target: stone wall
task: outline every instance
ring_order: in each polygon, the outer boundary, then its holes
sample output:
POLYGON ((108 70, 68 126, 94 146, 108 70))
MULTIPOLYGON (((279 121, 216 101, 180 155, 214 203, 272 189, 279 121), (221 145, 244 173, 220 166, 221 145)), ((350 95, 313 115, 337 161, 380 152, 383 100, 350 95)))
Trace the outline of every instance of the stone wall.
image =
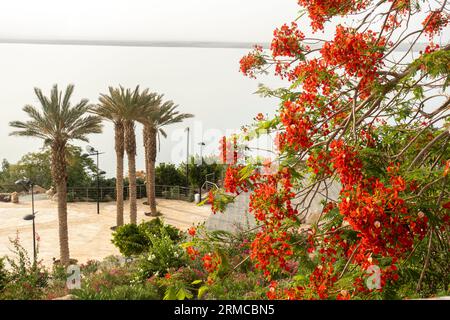
MULTIPOLYGON (((243 193, 237 196, 234 203, 228 205, 224 213, 219 212, 215 214, 211 213, 211 215, 207 220, 205 226, 210 230, 223 230, 233 232, 239 229, 249 229, 254 227, 258 224, 252 213, 248 213, 249 197, 249 193, 243 193)), ((309 206, 309 210, 305 214, 301 215, 301 219, 304 224, 311 224, 317 222, 320 216, 323 206, 322 201, 328 198, 329 199, 337 200, 341 188, 340 184, 336 182, 327 181, 320 184, 315 195, 314 196, 315 188, 305 197, 300 196, 292 201, 293 206, 298 205, 298 211, 300 212, 307 206, 309 206)), ((304 185, 308 186, 310 183, 305 179, 304 185)))

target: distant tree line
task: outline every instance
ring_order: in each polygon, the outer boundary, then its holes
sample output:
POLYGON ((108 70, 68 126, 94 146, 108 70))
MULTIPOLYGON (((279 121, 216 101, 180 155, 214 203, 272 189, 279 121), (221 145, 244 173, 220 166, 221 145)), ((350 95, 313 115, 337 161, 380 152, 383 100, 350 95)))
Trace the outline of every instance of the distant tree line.
MULTIPOLYGON (((11 163, 6 159, 2 159, 0 170, 0 183, 1 191, 5 192, 20 191, 20 187, 14 186, 14 182, 24 177, 30 178, 36 184, 48 190, 53 184, 51 174, 51 153, 49 149, 45 148, 39 152, 31 152, 26 154, 16 163, 11 163)), ((67 169, 68 177, 67 184, 68 188, 83 187, 96 187, 96 166, 92 158, 84 156, 81 148, 76 146, 69 146, 67 150, 67 161, 68 165, 67 169)), ((218 184, 222 176, 223 166, 210 157, 204 158, 204 161, 200 161, 199 157, 191 156, 189 164, 189 169, 188 186, 198 190, 204 182, 208 174, 208 180, 218 184)), ((160 163, 155 169, 155 179, 156 185, 179 186, 186 186, 186 163, 183 162, 178 165, 171 163, 160 163)), ((100 177, 100 185, 104 188, 114 188, 116 183, 116 178, 105 178, 102 174, 100 177)), ((145 177, 137 176, 137 184, 141 185, 145 184, 145 177)), ((125 177, 124 182, 125 187, 129 186, 129 181, 125 177)))

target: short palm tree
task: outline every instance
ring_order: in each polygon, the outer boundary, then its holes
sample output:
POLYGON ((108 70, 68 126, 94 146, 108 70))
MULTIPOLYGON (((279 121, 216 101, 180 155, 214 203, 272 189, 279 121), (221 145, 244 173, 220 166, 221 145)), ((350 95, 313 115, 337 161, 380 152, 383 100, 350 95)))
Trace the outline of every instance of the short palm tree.
POLYGON ((33 89, 40 103, 40 109, 30 105, 26 105, 23 110, 30 118, 27 122, 17 121, 12 121, 9 125, 19 130, 12 131, 11 135, 20 136, 35 137, 44 140, 44 144, 50 146, 51 150, 51 166, 52 180, 56 187, 58 202, 59 238, 60 252, 60 263, 65 266, 69 265, 70 257, 68 235, 67 210, 67 172, 66 153, 68 142, 72 140, 79 140, 88 142, 87 135, 94 133, 100 133, 102 128, 101 123, 101 118, 94 115, 86 115, 88 108, 88 100, 84 99, 74 106, 71 106, 70 101, 74 88, 74 85, 69 85, 66 89, 64 93, 59 91, 57 85, 54 85, 51 91, 50 97, 44 96, 41 90, 37 88, 33 89))
POLYGON ((140 93, 138 85, 134 90, 129 89, 125 89, 121 86, 118 88, 109 87, 109 93, 100 95, 100 102, 98 106, 91 108, 93 112, 112 121, 115 126, 115 139, 117 162, 116 182, 117 204, 117 216, 116 221, 118 226, 123 224, 123 159, 124 151, 126 151, 128 162, 129 192, 130 206, 130 223, 136 224, 137 220, 137 196, 136 173, 136 150, 135 121, 144 111, 151 102, 155 95, 149 94, 147 89, 140 93))
POLYGON ((185 119, 194 117, 190 114, 178 113, 180 112, 175 110, 179 107, 172 102, 173 101, 162 102, 163 95, 158 95, 155 99, 151 100, 151 105, 148 105, 146 110, 137 120, 144 125, 143 135, 146 158, 146 176, 148 204, 149 204, 152 216, 157 215, 155 188, 155 168, 157 152, 157 140, 160 133, 165 138, 167 135, 163 128, 168 125, 181 122, 185 119))

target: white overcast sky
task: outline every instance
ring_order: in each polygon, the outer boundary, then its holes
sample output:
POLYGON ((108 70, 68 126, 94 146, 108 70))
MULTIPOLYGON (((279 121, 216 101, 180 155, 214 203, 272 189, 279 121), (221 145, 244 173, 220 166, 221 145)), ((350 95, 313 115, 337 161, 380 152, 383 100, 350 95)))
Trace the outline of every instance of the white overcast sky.
POLYGON ((193 41, 268 41, 275 26, 293 20, 299 9, 296 0, 75 0, 2 0, 0 6, 0 38, 67 39, 110 40, 141 40, 174 41, 184 40, 193 41))
MULTIPOLYGON (((127 47, 106 47, 61 45, 1 44, 1 40, 69 40, 132 41, 179 41, 270 42, 274 28, 295 19, 299 9, 296 0, 81 0, 75 1, 57 0, 0 0, 0 97, 0 160, 5 158, 14 164, 27 152, 38 151, 42 144, 38 139, 10 137, 9 121, 25 119, 22 107, 26 104, 39 105, 33 91, 33 87, 40 87, 46 94, 56 82, 62 89, 69 83, 75 84, 73 103, 84 97, 95 103, 100 92, 105 92, 110 85, 132 87, 138 84, 160 93, 180 104, 180 111, 194 114, 196 118, 167 128, 169 137, 162 142, 157 162, 179 162, 185 159, 185 126, 191 126, 191 153, 199 153, 199 142, 204 140, 207 144, 202 154, 217 154, 218 142, 221 136, 229 134, 245 124, 251 123, 253 118, 258 112, 271 113, 277 108, 278 101, 274 99, 263 99, 253 94, 257 90, 258 81, 243 77, 239 72, 239 59, 247 53, 248 49, 166 48, 127 47)), ((103 134, 90 136, 91 144, 105 153, 102 157, 101 167, 112 176, 115 166, 112 125, 106 124, 103 134)), ((143 169, 141 131, 138 126, 138 169, 143 169)), ((273 79, 264 79, 265 84, 280 85, 273 79)), ((86 143, 76 143, 84 147, 86 143)))
MULTIPOLYGON (((75 85, 73 104, 85 97, 95 104, 100 93, 106 91, 108 86, 123 85, 127 87, 141 86, 160 93, 180 105, 180 111, 194 114, 195 118, 168 128, 169 137, 161 145, 158 162, 179 162, 185 159, 185 126, 191 126, 191 153, 199 153, 199 141, 207 142, 204 154, 217 153, 217 141, 223 136, 245 124, 251 123, 257 112, 273 113, 279 102, 275 99, 263 99, 253 94, 259 81, 273 87, 283 86, 282 82, 273 78, 257 80, 245 78, 239 73, 239 60, 249 50, 239 49, 127 47, 98 46, 15 44, 1 42, 29 40, 168 41, 195 41, 269 43, 275 28, 295 20, 300 8, 295 0, 13 0, 0 0, 0 122, 0 160, 5 158, 14 164, 27 152, 38 151, 42 144, 37 139, 10 137, 9 121, 24 120, 23 106, 27 104, 39 105, 33 91, 33 87, 40 87, 46 94, 56 82, 62 89, 69 83, 75 85)), ((110 175, 114 173, 115 164, 112 125, 106 125, 103 134, 91 136, 91 145, 105 152, 101 166, 110 175)), ((141 133, 138 127, 138 169, 143 169, 141 133)), ((299 23, 299 27, 305 34, 309 34, 309 20, 304 16, 299 23)), ((331 35, 334 27, 330 24, 324 34, 331 35)), ((420 25, 422 20, 416 18, 412 24, 420 25)))

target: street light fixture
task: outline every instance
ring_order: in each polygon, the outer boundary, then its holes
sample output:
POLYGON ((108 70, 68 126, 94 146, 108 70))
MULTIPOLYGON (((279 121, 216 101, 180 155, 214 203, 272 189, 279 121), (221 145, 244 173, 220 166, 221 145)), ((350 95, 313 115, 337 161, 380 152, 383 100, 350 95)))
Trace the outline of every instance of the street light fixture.
POLYGON ((97 214, 100 214, 100 175, 105 174, 105 172, 103 171, 99 171, 99 155, 104 153, 105 152, 100 152, 93 147, 89 145, 86 148, 87 153, 86 156, 96 156, 96 169, 97 189, 97 214))
POLYGON ((16 185, 21 186, 28 192, 31 188, 32 204, 32 213, 23 217, 24 220, 28 221, 32 220, 33 240, 33 251, 34 265, 36 265, 37 259, 36 237, 35 224, 35 216, 37 213, 34 209, 34 184, 30 179, 23 177, 25 178, 20 179, 15 182, 16 185))

